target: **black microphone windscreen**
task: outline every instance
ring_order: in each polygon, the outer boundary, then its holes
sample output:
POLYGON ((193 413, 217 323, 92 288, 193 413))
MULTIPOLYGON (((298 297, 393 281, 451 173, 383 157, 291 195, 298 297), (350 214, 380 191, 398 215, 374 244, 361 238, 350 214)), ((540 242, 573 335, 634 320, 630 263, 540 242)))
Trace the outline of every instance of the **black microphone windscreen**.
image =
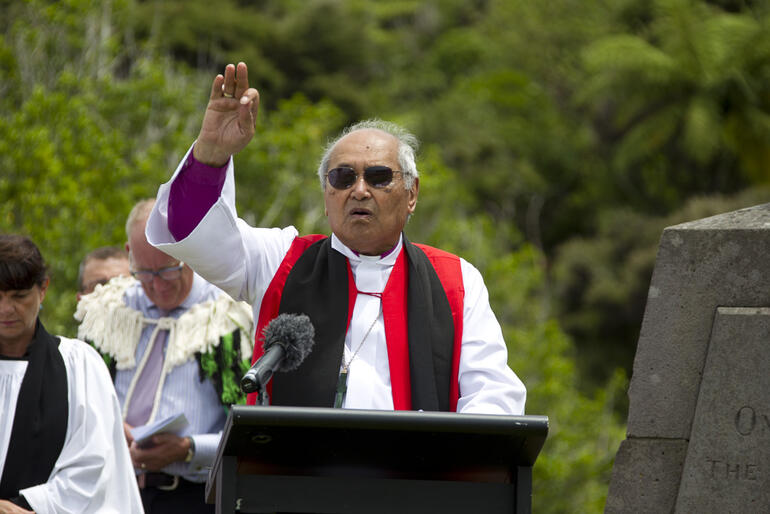
POLYGON ((291 371, 297 368, 311 351, 315 334, 313 325, 308 316, 303 314, 292 314, 284 313, 271 320, 263 331, 264 337, 263 349, 265 353, 274 343, 283 346, 285 351, 285 358, 277 371, 291 371))

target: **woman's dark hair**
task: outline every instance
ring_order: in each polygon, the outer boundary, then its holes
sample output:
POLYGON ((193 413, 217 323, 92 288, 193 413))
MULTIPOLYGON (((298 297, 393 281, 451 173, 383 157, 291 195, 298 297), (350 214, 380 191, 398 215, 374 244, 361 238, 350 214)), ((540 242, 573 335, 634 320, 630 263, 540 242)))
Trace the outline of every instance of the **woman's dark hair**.
POLYGON ((0 234, 0 290, 4 291, 11 290, 24 290, 29 289, 36 285, 42 286, 48 275, 46 265, 38 248, 32 240, 25 236, 10 234, 0 234))

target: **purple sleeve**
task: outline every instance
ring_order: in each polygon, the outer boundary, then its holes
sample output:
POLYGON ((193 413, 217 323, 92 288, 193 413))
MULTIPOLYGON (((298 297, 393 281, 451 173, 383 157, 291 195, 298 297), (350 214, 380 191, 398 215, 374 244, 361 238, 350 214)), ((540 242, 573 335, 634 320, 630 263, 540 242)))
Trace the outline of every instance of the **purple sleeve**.
POLYGON ((168 228, 175 240, 179 241, 187 237, 200 222, 220 196, 226 176, 227 165, 220 168, 214 168, 201 163, 194 159, 192 150, 188 156, 179 173, 171 185, 168 202, 168 228))

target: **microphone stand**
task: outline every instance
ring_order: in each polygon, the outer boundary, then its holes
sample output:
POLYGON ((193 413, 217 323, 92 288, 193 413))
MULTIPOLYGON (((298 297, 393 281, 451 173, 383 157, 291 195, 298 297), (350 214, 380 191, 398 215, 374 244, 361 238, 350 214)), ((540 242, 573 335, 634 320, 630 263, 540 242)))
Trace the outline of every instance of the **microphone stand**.
POLYGON ((269 396, 266 387, 262 387, 261 384, 259 385, 256 403, 258 405, 265 406, 269 406, 270 402, 269 401, 269 396))

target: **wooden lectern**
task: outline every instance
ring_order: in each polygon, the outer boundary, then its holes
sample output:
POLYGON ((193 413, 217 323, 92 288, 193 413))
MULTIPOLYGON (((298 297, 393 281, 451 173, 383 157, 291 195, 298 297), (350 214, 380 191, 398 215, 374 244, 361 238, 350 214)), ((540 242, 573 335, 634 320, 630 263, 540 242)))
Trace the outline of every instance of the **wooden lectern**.
POLYGON ((273 512, 399 514, 438 512, 443 514, 476 512, 529 514, 531 510, 532 467, 545 441, 548 430, 548 418, 544 416, 502 416, 428 412, 256 406, 232 406, 206 487, 206 502, 216 504, 216 513, 269 513, 273 512))

